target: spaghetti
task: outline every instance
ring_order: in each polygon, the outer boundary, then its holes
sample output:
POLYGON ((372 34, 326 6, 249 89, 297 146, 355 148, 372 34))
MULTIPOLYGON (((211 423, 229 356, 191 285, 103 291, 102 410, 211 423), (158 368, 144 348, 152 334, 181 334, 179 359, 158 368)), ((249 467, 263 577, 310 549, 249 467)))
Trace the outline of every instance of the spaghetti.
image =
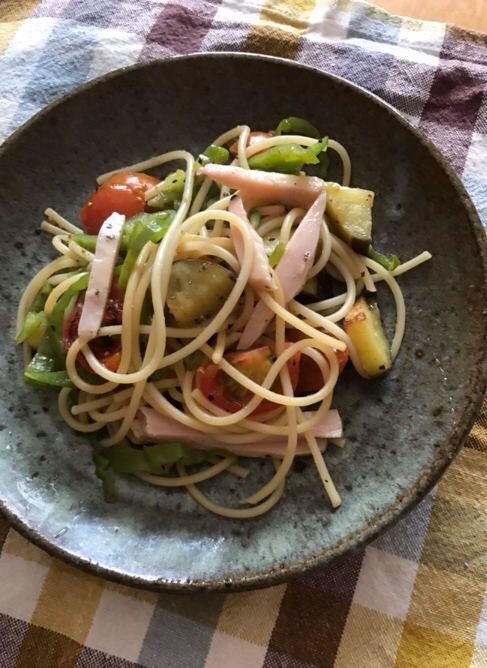
POLYGON ((328 148, 337 153, 342 163, 344 192, 350 190, 351 166, 347 150, 336 141, 321 139, 314 132, 268 133, 251 133, 249 126, 239 126, 219 136, 198 163, 187 151, 173 151, 100 176, 89 216, 98 205, 101 191, 115 180, 125 189, 124 175, 154 169, 175 161, 185 166, 160 181, 154 179, 136 193, 143 211, 126 217, 109 272, 110 289, 96 337, 88 341, 77 333, 87 291, 100 289, 89 284, 95 262, 100 261, 101 242, 49 208, 41 228, 50 234, 59 257, 42 269, 27 286, 18 308, 17 342, 23 343, 27 382, 60 386, 58 408, 65 422, 76 431, 100 435, 98 457, 120 472, 130 471, 148 483, 166 487, 185 487, 195 500, 210 511, 231 518, 251 518, 270 510, 283 495, 286 477, 296 456, 312 456, 333 509, 341 502, 323 457, 327 437, 342 447, 340 418, 331 408, 334 388, 347 357, 361 376, 372 375, 352 327, 343 326, 362 293, 374 294, 376 282, 384 281, 394 296, 397 312, 395 333, 389 353, 391 363, 399 352, 405 324, 405 305, 396 276, 432 257, 426 252, 400 266, 387 268, 373 256, 356 252, 338 227, 325 202, 325 180, 304 175, 304 164, 323 165, 328 148), (236 463, 240 456, 266 456, 272 459, 276 471, 262 489, 239 502, 240 507, 226 508, 206 497, 197 484, 225 472, 245 478, 247 470, 236 463), (292 249, 298 247, 303 266, 299 286, 278 268, 293 265, 292 249), (300 388, 302 369, 313 370, 316 385, 300 388), (319 281, 326 276, 334 293, 319 294, 319 281), (229 154, 225 147, 233 143, 235 156, 230 165, 220 165, 229 154), (259 164, 265 168, 265 178, 258 184, 259 164), (252 345, 241 350, 239 342, 252 339, 252 345), (211 175, 217 166, 223 178, 211 175), (205 301, 198 313, 200 295, 205 301), (294 201, 299 190, 302 203, 294 201))

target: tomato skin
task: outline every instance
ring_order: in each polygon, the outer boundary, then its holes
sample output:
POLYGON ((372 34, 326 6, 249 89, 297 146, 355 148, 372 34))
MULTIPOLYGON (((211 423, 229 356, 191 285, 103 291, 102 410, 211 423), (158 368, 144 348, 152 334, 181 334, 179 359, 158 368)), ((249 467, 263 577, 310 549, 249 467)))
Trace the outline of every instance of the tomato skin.
MULTIPOLYGON (((99 337, 92 340, 89 344, 92 351, 96 358, 110 371, 117 371, 121 357, 121 346, 120 337, 99 337)), ((118 325, 122 323, 123 293, 117 285, 113 282, 110 292, 102 322, 102 326, 118 325)), ((84 304, 84 293, 79 298, 73 310, 64 325, 62 335, 62 341, 64 347, 67 351, 78 337, 78 327, 84 304)), ((77 361, 86 369, 91 373, 94 373, 82 352, 77 355, 77 361)))
MULTIPOLYGON (((247 147, 253 146, 263 140, 271 138, 274 134, 270 132, 250 132, 247 142, 247 147)), ((238 139, 229 147, 229 151, 234 157, 238 157, 238 139)), ((262 150, 254 155, 264 152, 262 150)))
MULTIPOLYGON (((299 379, 296 389, 296 393, 309 394, 314 393, 323 388, 323 375, 317 363, 307 355, 303 354, 301 357, 299 379)), ((339 368, 338 373, 341 374, 347 364, 349 357, 348 349, 341 351, 333 349, 338 362, 339 368)), ((295 342, 306 338, 306 335, 297 330, 290 329, 286 331, 286 337, 295 342)), ((327 357, 321 353, 325 359, 327 357)))
MULTIPOLYGON (((200 366, 196 372, 196 380, 197 386, 204 396, 218 407, 230 413, 234 413, 246 406, 253 396, 251 392, 246 392, 241 396, 237 396, 229 390, 225 381, 226 374, 215 364, 209 362, 200 366)), ((227 354, 223 358, 243 370, 250 355, 254 357, 261 355, 263 359, 272 357, 274 353, 268 345, 257 349, 227 354)), ((300 360, 301 356, 299 352, 287 362, 291 385, 294 391, 298 382, 300 360)), ((275 409, 277 404, 264 399, 250 415, 252 417, 264 414, 275 409)), ((282 387, 280 381, 276 381, 273 391, 282 392, 282 387)), ((251 378, 257 383, 257 378, 251 378)), ((287 347, 292 344, 286 344, 287 347)))
POLYGON ((112 176, 93 193, 89 201, 81 210, 80 219, 87 234, 98 234, 102 224, 112 213, 117 212, 129 218, 145 210, 144 193, 151 188, 159 183, 158 179, 145 174, 133 172, 122 172, 112 176))

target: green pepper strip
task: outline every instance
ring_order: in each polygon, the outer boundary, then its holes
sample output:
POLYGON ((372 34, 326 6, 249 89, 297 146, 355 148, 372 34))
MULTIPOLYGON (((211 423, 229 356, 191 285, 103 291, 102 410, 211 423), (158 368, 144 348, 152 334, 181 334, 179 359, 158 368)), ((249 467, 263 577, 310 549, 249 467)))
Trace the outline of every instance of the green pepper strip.
POLYGON ((18 344, 22 343, 27 340, 35 338, 42 338, 42 337, 46 330, 48 325, 48 319, 46 314, 42 310, 38 312, 29 311, 25 319, 23 327, 20 333, 16 338, 15 342, 18 344))
POLYGON ((305 164, 319 164, 320 161, 318 156, 322 151, 326 149, 329 139, 325 137, 319 142, 310 147, 305 148, 296 143, 275 146, 259 154, 252 156, 249 160, 249 168, 264 171, 271 171, 286 174, 296 174, 302 169, 305 164))
POLYGON ((143 247, 150 241, 157 244, 164 236, 173 220, 176 212, 172 210, 168 210, 149 214, 150 213, 141 214, 130 236, 127 254, 123 263, 118 281, 119 287, 125 289, 136 262, 138 256, 143 247))
POLYGON ((220 165, 224 164, 228 161, 229 157, 229 151, 224 147, 213 145, 208 146, 203 153, 198 156, 198 161, 202 167, 203 166, 209 163, 220 164, 220 165))
POLYGON ((368 252, 368 257, 379 264, 387 270, 391 272, 398 267, 401 263, 398 257, 394 255, 389 257, 377 252, 370 246, 368 252))
POLYGON ((272 252, 269 257, 269 263, 272 268, 276 267, 279 262, 284 254, 285 250, 285 245, 279 242, 272 252))
POLYGON ((184 359, 184 363, 186 370, 191 371, 195 371, 198 367, 202 365, 204 361, 206 356, 204 354, 201 350, 196 350, 184 359))
POLYGON ((93 450, 92 457, 95 468, 95 474, 102 482, 104 494, 104 498, 107 503, 110 503, 114 501, 114 490, 115 480, 110 467, 110 463, 106 456, 107 449, 101 447, 94 437, 91 440, 93 450))
POLYGON ((24 382, 28 384, 44 387, 50 386, 61 387, 72 387, 72 384, 64 367, 64 361, 59 359, 58 352, 58 348, 56 344, 56 335, 50 327, 48 327, 40 343, 39 348, 34 357, 24 371, 24 382))
POLYGON ((317 128, 305 120, 297 117, 289 117, 281 121, 274 132, 275 137, 284 134, 294 134, 306 136, 317 139, 319 139, 321 135, 317 128))
MULTIPOLYGON (((127 250, 129 239, 132 232, 135 226, 143 214, 138 214, 126 220, 123 226, 120 250, 127 250)), ((91 252, 95 252, 98 235, 79 234, 75 234, 71 237, 73 241, 83 248, 91 252)))
POLYGON ((185 185, 186 177, 186 172, 180 169, 169 174, 164 180, 161 192, 153 198, 147 202, 148 206, 156 210, 177 209, 181 201, 185 185))
POLYGON ((255 230, 259 227, 262 216, 261 215, 258 211, 250 211, 249 214, 249 221, 251 225, 255 230))
POLYGON ((187 466, 201 463, 207 461, 214 456, 222 452, 218 450, 202 451, 193 449, 180 442, 170 442, 153 445, 147 445, 140 449, 125 446, 108 448, 103 450, 103 455, 115 472, 120 473, 146 472, 156 474, 167 473, 172 465, 179 461, 187 466))

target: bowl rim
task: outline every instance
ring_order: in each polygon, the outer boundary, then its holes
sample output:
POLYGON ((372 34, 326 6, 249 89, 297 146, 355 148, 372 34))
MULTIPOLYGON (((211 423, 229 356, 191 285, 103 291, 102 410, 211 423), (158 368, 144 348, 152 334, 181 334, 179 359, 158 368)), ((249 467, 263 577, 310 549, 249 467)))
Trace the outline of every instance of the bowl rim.
MULTIPOLYGON (((421 473, 408 491, 398 496, 392 504, 363 527, 339 541, 332 547, 275 569, 227 578, 180 581, 140 577, 116 571, 75 554, 52 542, 37 530, 32 528, 10 509, 4 499, 0 498, 0 513, 18 533, 55 558, 96 576, 127 586, 159 592, 241 591, 277 585, 325 566, 349 552, 365 546, 389 529, 415 507, 439 481, 453 460, 462 448, 480 410, 487 387, 487 317, 483 347, 479 349, 475 367, 478 382, 472 390, 465 410, 439 450, 440 455, 421 473)), ((136 70, 155 67, 177 61, 232 59, 243 61, 264 61, 319 75, 369 100, 389 113, 403 126, 428 150, 445 174, 456 193, 467 215, 478 249, 483 270, 484 284, 478 287, 487 295, 487 235, 475 207, 462 181, 438 148, 415 126, 394 107, 375 94, 341 77, 311 66, 280 57, 236 51, 209 51, 167 57, 138 63, 108 72, 73 89, 37 112, 5 139, 0 148, 0 161, 6 151, 38 120, 66 102, 92 88, 136 70)))

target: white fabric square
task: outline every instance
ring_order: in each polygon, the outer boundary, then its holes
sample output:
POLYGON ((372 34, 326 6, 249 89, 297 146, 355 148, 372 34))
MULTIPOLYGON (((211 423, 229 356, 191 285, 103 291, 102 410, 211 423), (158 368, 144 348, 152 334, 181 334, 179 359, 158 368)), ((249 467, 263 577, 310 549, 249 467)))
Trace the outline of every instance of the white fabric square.
POLYGON ((100 33, 99 42, 95 50, 93 55, 90 69, 89 78, 97 77, 119 68, 129 66, 137 62, 139 56, 146 42, 144 37, 136 34, 132 34, 118 29, 105 29, 100 33))
POLYGON ((35 562, 26 560, 20 557, 4 552, 0 558, 0 612, 29 623, 36 606, 49 568, 35 562))
POLYGON ((465 163, 463 174, 464 177, 474 178, 487 181, 487 135, 476 132, 474 132, 472 136, 465 163))
POLYGON ((241 639, 236 638, 216 630, 213 636, 205 664, 205 668, 220 668, 223 666, 228 666, 232 668, 260 668, 263 666, 267 650, 266 647, 256 645, 241 639))
POLYGON ((406 618, 417 571, 418 565, 413 562, 369 546, 366 551, 354 595, 353 601, 363 606, 383 613, 393 618, 404 619, 406 618))
POLYGON ((131 596, 107 589, 103 591, 91 628, 85 643, 89 647, 133 662, 137 662, 150 621, 156 604, 138 600, 131 596))
POLYGON ((305 36, 316 43, 325 42, 342 41, 346 39, 350 21, 351 13, 343 11, 335 7, 330 7, 324 8, 319 1, 311 13, 309 20, 309 26, 305 36))

